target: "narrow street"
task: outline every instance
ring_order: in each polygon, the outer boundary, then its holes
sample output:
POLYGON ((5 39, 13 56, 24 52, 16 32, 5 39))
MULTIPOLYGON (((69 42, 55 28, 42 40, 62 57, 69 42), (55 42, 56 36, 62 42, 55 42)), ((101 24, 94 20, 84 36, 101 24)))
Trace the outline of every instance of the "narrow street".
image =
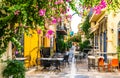
POLYGON ((39 70, 34 69, 34 68, 27 72, 26 73, 26 78, 120 78, 120 73, 118 71, 114 72, 101 72, 103 71, 99 72, 98 73, 97 69, 93 70, 95 69, 91 69, 89 72, 87 68, 88 68, 87 65, 87 60, 85 59, 80 60, 82 61, 73 61, 68 67, 68 64, 65 68, 61 68, 61 71, 51 71, 53 70, 47 71, 41 71, 42 68, 39 68, 39 70))

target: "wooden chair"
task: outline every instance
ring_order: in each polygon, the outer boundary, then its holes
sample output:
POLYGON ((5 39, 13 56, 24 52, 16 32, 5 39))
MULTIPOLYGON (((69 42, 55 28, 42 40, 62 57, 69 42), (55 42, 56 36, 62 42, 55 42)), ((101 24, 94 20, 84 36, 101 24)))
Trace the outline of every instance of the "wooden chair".
POLYGON ((101 67, 102 68, 104 72, 105 69, 104 64, 104 59, 103 58, 99 58, 98 61, 98 70, 99 72, 101 67))

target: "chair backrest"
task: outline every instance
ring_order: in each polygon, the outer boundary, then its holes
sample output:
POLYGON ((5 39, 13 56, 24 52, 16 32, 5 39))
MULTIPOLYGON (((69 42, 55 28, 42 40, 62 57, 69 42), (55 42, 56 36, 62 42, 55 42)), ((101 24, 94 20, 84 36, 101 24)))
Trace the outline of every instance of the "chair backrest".
POLYGON ((64 55, 64 59, 62 60, 67 61, 68 61, 69 55, 64 55))
POLYGON ((99 58, 98 61, 98 66, 104 66, 104 59, 103 58, 99 58))
POLYGON ((43 57, 50 57, 50 47, 44 47, 43 49, 42 47, 42 52, 41 53, 43 57))
POLYGON ((116 67, 114 66, 119 66, 119 60, 117 59, 112 59, 111 62, 111 66, 116 67))

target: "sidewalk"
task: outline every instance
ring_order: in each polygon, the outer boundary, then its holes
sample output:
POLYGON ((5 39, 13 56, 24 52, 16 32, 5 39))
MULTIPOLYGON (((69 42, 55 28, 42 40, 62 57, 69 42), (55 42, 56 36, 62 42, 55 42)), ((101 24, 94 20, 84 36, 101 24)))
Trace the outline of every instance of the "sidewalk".
POLYGON ((99 72, 96 70, 90 69, 92 70, 88 71, 87 66, 87 60, 84 59, 80 62, 72 62, 70 66, 68 66, 65 68, 60 71, 62 72, 58 71, 41 71, 41 67, 40 69, 36 71, 36 69, 35 68, 30 70, 31 71, 26 72, 26 78, 120 78, 120 72, 116 71, 118 72, 99 72))

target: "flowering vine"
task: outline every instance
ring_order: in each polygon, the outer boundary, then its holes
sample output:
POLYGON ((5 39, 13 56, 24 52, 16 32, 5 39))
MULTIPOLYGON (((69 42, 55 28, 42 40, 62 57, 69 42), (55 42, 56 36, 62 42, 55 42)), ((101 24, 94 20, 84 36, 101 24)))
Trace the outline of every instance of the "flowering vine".
POLYGON ((105 1, 106 0, 101 0, 100 4, 94 7, 95 14, 100 14, 102 9, 106 8, 107 4, 105 1))
POLYGON ((48 30, 46 34, 47 39, 48 38, 51 38, 53 36, 54 32, 53 30, 48 30))
MULTIPOLYGON (((38 34, 41 34, 42 30, 35 29, 38 28, 37 26, 45 26, 46 21, 47 22, 51 22, 47 24, 56 24, 60 22, 61 22, 61 14, 63 14, 67 13, 67 5, 71 3, 74 3, 74 0, 4 0, 4 2, 0 2, 0 32, 1 30, 0 37, 0 55, 1 55, 5 52, 9 42, 10 40, 17 48, 19 52, 21 48, 21 45, 19 41, 19 40, 22 34, 26 33, 29 34, 29 29, 34 29, 36 30, 38 34), (49 20, 46 20, 47 19, 49 20)), ((50 38, 52 36, 53 32, 54 31, 48 30, 46 34, 46 36, 50 38)))
POLYGON ((44 16, 46 11, 47 10, 41 9, 39 11, 39 16, 44 16))
MULTIPOLYGON (((53 24, 55 24, 61 21, 62 19, 61 15, 62 15, 66 16, 66 13, 69 11, 68 6, 77 13, 80 14, 78 13, 84 14, 84 11, 89 8, 95 7, 94 9, 97 15, 98 14, 99 14, 103 8, 106 8, 115 10, 120 7, 119 3, 120 4, 119 0, 79 0, 79 5, 83 7, 83 13, 80 12, 76 7, 75 2, 77 0, 5 0, 2 2, 0 2, 0 55, 1 55, 5 52, 8 45, 9 40, 10 41, 17 46, 18 50, 22 47, 21 46, 19 42, 19 40, 22 34, 25 33, 29 34, 29 29, 34 29, 38 28, 35 26, 45 26, 46 18, 48 19, 47 23, 49 21, 53 24), (17 22, 18 26, 15 25, 17 22)), ((41 31, 39 30, 37 32, 39 35, 41 31)), ((69 16, 67 16, 67 18, 69 19, 69 16)))

